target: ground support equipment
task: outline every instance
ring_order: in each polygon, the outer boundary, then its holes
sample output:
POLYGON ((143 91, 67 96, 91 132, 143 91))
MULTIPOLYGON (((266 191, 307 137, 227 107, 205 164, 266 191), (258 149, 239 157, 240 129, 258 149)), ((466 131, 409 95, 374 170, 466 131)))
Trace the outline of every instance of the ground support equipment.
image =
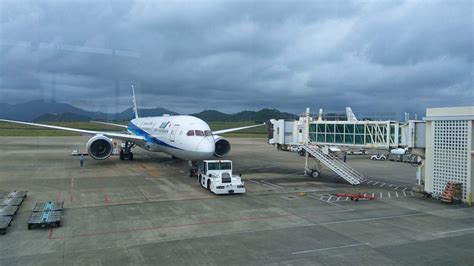
POLYGON ((44 211, 42 212, 33 212, 29 220, 28 221, 28 230, 35 228, 42 227, 40 228, 51 227, 57 227, 61 226, 61 212, 59 211, 44 211))
POLYGON ((0 193, 0 235, 6 234, 6 230, 8 226, 10 226, 11 222, 16 214, 19 208, 27 196, 27 191, 13 191, 4 193, 4 192, 0 193))
POLYGON ((0 216, 0 235, 2 235, 6 234, 6 230, 10 225, 12 220, 12 216, 0 216))
POLYGON ((442 203, 453 204, 451 203, 457 202, 461 202, 461 183, 449 182, 448 182, 440 198, 442 203))
POLYGON ((12 216, 16 215, 17 212, 19 208, 19 206, 0 206, 0 216, 12 216))
POLYGON ((0 205, 3 206, 21 206, 24 200, 24 198, 6 198, 2 200, 4 201, 0 201, 1 202, 3 202, 0 205))
POLYGON ((373 200, 376 198, 374 197, 369 195, 363 194, 356 194, 346 193, 342 193, 340 194, 333 194, 334 196, 339 197, 348 197, 352 200, 358 202, 359 200, 360 199, 364 199, 373 200))
POLYGON ((39 202, 35 203, 35 205, 33 209, 33 212, 55 211, 59 211, 63 210, 64 201, 58 201, 54 202, 52 201, 48 201, 46 202, 39 202))
POLYGON ((27 196, 27 191, 12 191, 12 193, 11 191, 7 197, 10 198, 26 198, 27 196))

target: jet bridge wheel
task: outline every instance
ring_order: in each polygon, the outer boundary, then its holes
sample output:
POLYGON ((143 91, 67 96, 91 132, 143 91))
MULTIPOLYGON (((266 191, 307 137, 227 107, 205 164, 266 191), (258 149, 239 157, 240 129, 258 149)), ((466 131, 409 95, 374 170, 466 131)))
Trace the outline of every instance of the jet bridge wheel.
POLYGON ((311 177, 316 178, 318 178, 320 175, 319 171, 315 170, 314 169, 311 173, 311 177))
POLYGON ((302 149, 298 151, 298 154, 301 156, 305 156, 305 152, 306 154, 305 150, 302 149))

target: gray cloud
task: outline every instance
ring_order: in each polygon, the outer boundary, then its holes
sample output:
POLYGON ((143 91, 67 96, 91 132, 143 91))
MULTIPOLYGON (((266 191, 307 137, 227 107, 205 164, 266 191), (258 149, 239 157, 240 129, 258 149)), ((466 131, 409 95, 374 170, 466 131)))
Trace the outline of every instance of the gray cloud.
POLYGON ((216 109, 228 112, 267 107, 298 113, 306 107, 343 111, 343 107, 351 105, 356 112, 366 113, 375 112, 399 113, 406 111, 422 113, 426 107, 461 105, 473 105, 474 17, 472 1, 300 1, 85 1, 70 2, 54 1, 7 1, 0 1, 0 102, 16 103, 38 98, 53 99, 93 110, 112 111, 126 109, 130 104, 129 84, 136 84, 140 106, 148 107, 162 106, 180 112, 191 112, 206 109, 216 109))

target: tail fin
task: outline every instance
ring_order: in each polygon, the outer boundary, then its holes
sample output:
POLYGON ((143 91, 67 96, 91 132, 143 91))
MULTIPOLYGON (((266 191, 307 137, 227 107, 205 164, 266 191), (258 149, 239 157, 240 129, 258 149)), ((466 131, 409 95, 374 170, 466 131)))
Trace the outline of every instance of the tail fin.
POLYGON ((131 85, 132 90, 133 102, 133 109, 135 117, 136 118, 140 117, 138 115, 138 109, 137 107, 135 94, 134 85, 131 85))
POLYGON ((354 122, 358 121, 358 120, 350 107, 346 107, 346 111, 347 121, 354 122))

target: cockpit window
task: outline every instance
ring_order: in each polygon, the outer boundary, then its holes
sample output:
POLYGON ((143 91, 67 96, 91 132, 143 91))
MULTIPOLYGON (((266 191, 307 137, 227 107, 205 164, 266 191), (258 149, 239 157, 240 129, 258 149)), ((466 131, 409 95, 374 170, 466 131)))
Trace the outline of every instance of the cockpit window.
POLYGON ((190 130, 185 134, 188 136, 212 136, 212 132, 209 130, 204 131, 200 130, 190 130))

